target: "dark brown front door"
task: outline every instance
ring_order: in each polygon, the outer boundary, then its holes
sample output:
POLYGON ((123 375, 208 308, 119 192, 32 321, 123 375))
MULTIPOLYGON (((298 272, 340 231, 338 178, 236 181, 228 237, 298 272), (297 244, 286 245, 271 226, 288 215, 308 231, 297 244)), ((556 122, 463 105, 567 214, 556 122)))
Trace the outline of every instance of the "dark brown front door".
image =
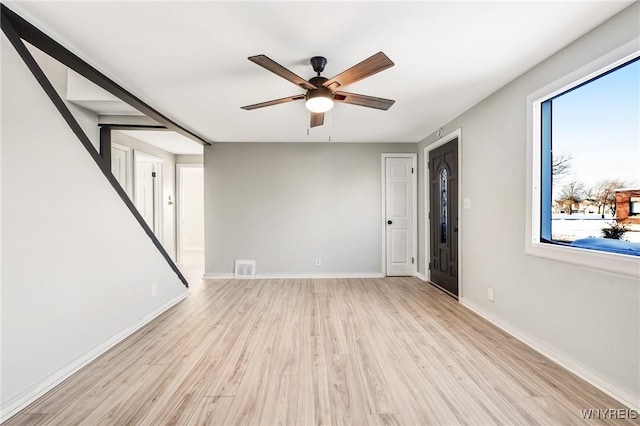
POLYGON ((458 140, 457 138, 429 152, 429 156, 430 240, 430 281, 453 295, 458 297, 458 140))

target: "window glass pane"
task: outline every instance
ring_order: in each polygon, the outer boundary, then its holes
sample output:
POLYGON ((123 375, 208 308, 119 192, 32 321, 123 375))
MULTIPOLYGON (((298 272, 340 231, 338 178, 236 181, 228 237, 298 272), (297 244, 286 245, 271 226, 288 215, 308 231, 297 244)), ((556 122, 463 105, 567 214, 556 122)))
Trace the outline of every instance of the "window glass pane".
POLYGON ((447 219, 448 214, 447 209, 447 170, 443 167, 440 172, 440 181, 439 185, 440 195, 440 210, 441 228, 440 239, 441 243, 447 243, 447 236, 448 232, 447 225, 448 220, 447 219))
POLYGON ((629 195, 640 189, 640 61, 636 59, 627 64, 542 103, 541 108, 542 164, 541 239, 565 243, 592 237, 604 238, 603 229, 624 224, 628 228, 621 239, 640 243, 640 220, 636 226, 629 218, 637 208, 629 199, 629 195), (619 207, 622 196, 626 197, 623 208, 619 207))

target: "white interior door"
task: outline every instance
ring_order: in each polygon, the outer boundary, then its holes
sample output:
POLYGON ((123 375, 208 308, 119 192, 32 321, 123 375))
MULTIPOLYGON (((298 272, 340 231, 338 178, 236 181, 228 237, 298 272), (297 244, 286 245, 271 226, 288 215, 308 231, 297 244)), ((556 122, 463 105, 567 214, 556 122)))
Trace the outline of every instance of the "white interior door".
POLYGON ((133 199, 133 180, 134 182, 133 174, 134 166, 133 151, 131 148, 114 143, 112 143, 111 150, 111 172, 130 198, 133 199))
POLYGON ((111 169, 112 173, 122 188, 126 191, 127 185, 127 158, 126 151, 116 148, 112 147, 111 152, 111 169))
POLYGON ((415 246, 416 238, 415 233, 416 203, 415 166, 416 158, 415 154, 409 154, 413 156, 393 157, 389 156, 384 158, 385 178, 385 198, 384 202, 385 218, 385 242, 386 276, 410 276, 415 274, 415 246))
MULTIPOLYGON (((134 178, 132 187, 133 195, 132 199, 138 211, 157 238, 159 242, 166 247, 163 232, 167 225, 164 221, 165 217, 170 221, 172 226, 176 225, 174 224, 172 216, 163 214, 163 176, 162 159, 146 153, 136 150, 132 150, 133 168, 132 174, 134 178)), ((173 204, 169 197, 166 202, 173 204)))
POLYGON ((135 203, 138 210, 148 225, 155 233, 156 229, 154 221, 155 213, 154 208, 155 204, 154 193, 154 181, 156 177, 154 163, 147 161, 136 161, 135 198, 135 203))

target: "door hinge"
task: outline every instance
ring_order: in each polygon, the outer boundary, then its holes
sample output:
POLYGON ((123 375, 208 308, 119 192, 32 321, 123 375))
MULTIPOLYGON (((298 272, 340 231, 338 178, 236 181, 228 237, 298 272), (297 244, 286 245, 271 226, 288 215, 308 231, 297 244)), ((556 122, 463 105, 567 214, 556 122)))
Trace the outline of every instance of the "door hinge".
POLYGON ((413 256, 412 258, 412 264, 416 263, 415 262, 415 260, 413 256))
POLYGON ((154 179, 156 176, 156 172, 152 172, 152 174, 151 174, 154 179))
POLYGON ((433 263, 429 262, 428 267, 428 269, 431 269, 432 268, 432 264, 433 263))

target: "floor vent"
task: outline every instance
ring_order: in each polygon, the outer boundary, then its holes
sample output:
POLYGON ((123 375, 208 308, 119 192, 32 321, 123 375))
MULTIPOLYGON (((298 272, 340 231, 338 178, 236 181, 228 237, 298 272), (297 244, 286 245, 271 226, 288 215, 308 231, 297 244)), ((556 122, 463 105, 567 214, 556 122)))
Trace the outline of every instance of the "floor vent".
POLYGON ((255 272, 256 260, 236 260, 235 263, 235 275, 234 273, 236 279, 250 279, 255 278, 255 272))

